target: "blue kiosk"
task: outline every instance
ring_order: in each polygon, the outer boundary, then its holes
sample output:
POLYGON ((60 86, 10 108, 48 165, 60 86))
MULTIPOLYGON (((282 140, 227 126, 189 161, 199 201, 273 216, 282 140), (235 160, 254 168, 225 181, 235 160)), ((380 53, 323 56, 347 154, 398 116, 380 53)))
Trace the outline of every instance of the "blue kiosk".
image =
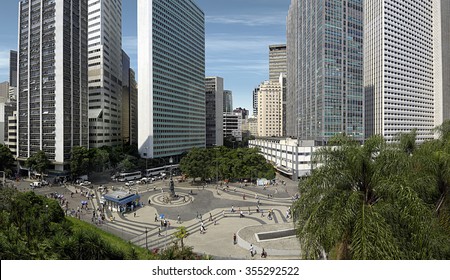
POLYGON ((121 191, 115 191, 104 195, 105 202, 105 206, 111 211, 123 212, 132 211, 140 206, 140 195, 136 193, 132 193, 121 191))

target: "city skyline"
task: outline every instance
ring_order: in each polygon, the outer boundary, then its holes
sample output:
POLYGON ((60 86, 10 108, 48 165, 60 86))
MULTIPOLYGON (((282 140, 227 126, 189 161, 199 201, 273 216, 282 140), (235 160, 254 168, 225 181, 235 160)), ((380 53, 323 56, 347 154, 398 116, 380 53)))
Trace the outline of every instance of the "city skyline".
MULTIPOLYGON (((244 107, 252 111, 252 93, 255 87, 264 81, 269 79, 269 63, 268 56, 270 44, 286 44, 285 32, 286 18, 290 0, 231 0, 226 2, 206 0, 195 0, 205 14, 206 30, 206 71, 205 76, 219 76, 224 78, 224 87, 233 91, 234 103, 236 107, 244 107)), ((4 21, 12 23, 0 26, 0 31, 2 35, 2 41, 0 45, 0 82, 9 80, 9 50, 17 50, 17 22, 18 0, 16 1, 4 1, 0 15, 4 21)), ((136 71, 137 82, 139 83, 139 75, 137 68, 137 1, 124 1, 123 5, 122 36, 122 48, 130 56, 131 68, 136 71)))

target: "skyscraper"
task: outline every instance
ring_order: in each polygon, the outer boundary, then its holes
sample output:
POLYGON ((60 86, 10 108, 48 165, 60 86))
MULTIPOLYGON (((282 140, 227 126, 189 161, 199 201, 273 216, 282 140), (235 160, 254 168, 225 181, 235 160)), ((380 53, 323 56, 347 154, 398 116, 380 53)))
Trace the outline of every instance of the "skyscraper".
POLYGON ((257 117, 258 129, 258 136, 263 137, 278 137, 282 136, 282 91, 279 82, 275 81, 266 81, 260 84, 260 89, 258 93, 258 113, 257 117))
POLYGON ((258 111, 258 93, 260 89, 258 84, 258 86, 253 90, 252 95, 253 106, 252 115, 255 117, 257 117, 258 111))
POLYGON ((436 125, 439 125, 442 121, 450 119, 450 51, 450 1, 446 0, 441 0, 436 3, 435 11, 437 12, 436 19, 437 17, 439 21, 435 25, 436 31, 435 35, 438 36, 438 40, 440 40, 439 48, 437 50, 441 59, 442 63, 439 65, 435 59, 435 61, 437 68, 437 72, 441 71, 441 76, 442 86, 441 90, 442 98, 442 117, 435 121, 436 125))
POLYGON ((88 41, 89 63, 88 67, 89 75, 89 142, 90 147, 112 146, 122 144, 122 127, 121 123, 122 115, 121 111, 122 99, 122 48, 121 44, 122 32, 122 0, 88 0, 88 41))
POLYGON ((205 76, 205 43, 204 12, 191 0, 182 1, 148 0, 138 0, 138 54, 139 88, 138 103, 139 111, 138 124, 139 128, 138 139, 138 146, 141 156, 148 158, 157 158, 178 155, 194 147, 205 147, 205 76))
POLYGON ((64 170, 67 166, 72 146, 88 146, 88 130, 87 33, 87 0, 64 1, 46 0, 23 0, 19 2, 18 81, 18 160, 25 160, 42 149, 54 164, 57 170, 64 170))
POLYGON ((278 82, 280 75, 287 72, 287 59, 286 44, 280 44, 276 45, 270 45, 269 48, 269 80, 272 81, 278 82))
POLYGON ((440 82, 434 78, 434 64, 433 7, 435 0, 409 0, 405 1, 385 0, 367 0, 364 4, 365 19, 364 50, 364 81, 366 100, 366 137, 378 134, 384 136, 388 142, 394 141, 399 133, 407 133, 417 128, 417 141, 422 142, 433 137, 432 129, 435 125, 434 113, 436 100, 435 95, 435 84, 440 82))
POLYGON ((137 83, 135 79, 135 74, 134 70, 130 68, 130 59, 128 55, 123 51, 122 52, 122 111, 121 109, 122 117, 121 122, 122 126, 122 130, 121 134, 123 143, 137 144, 137 137, 138 131, 137 120, 138 116, 137 97, 137 83))
POLYGON ((232 91, 228 90, 224 90, 223 95, 223 109, 224 113, 231 113, 233 110, 233 102, 232 91))
POLYGON ((363 86, 363 0, 350 0, 304 1, 292 0, 287 20, 287 54, 288 68, 287 85, 288 85, 286 106, 288 122, 287 136, 296 136, 303 140, 314 140, 324 143, 330 138, 337 134, 344 133, 359 141, 363 141, 364 137, 363 86))
POLYGON ((17 51, 11 50, 10 49, 9 68, 9 83, 10 87, 17 87, 17 51))
POLYGON ((205 85, 206 93, 205 97, 206 101, 206 146, 211 147, 215 145, 218 146, 223 146, 223 84, 223 78, 219 77, 205 77, 205 85))

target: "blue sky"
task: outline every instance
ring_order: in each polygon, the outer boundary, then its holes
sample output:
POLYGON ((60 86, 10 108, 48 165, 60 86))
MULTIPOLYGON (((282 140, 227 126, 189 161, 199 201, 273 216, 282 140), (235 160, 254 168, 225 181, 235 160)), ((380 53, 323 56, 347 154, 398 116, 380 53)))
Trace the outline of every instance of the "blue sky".
MULTIPOLYGON (((206 76, 219 76, 224 78, 224 88, 233 91, 233 107, 244 107, 252 111, 252 90, 261 82, 268 79, 268 45, 273 44, 286 43, 285 28, 285 22, 290 0, 195 0, 205 14, 206 30, 206 76)), ((0 28, 0 82, 8 80, 8 69, 9 49, 17 49, 17 19, 18 1, 12 0, 2 1, 2 9, 0 9, 0 17, 2 21, 0 28)), ((136 0, 123 0, 123 49, 130 55, 132 68, 137 69, 137 25, 136 21, 137 7, 136 0)))

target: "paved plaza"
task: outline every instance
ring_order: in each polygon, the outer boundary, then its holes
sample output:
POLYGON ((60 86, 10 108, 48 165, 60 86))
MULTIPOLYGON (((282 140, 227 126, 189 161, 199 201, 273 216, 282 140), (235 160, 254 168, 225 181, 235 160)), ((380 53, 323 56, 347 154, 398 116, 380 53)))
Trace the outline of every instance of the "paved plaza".
MULTIPOLYGON (((63 194, 69 203, 68 209, 77 209, 87 198, 79 192, 89 191, 94 194, 94 198, 89 200, 89 209, 83 209, 80 218, 88 222, 92 222, 93 211, 99 206, 101 194, 97 192, 97 187, 101 184, 111 190, 122 190, 140 193, 144 206, 123 214, 112 211, 106 211, 108 217, 104 223, 97 226, 137 245, 151 249, 164 249, 175 241, 173 234, 179 226, 185 226, 189 234, 185 241, 185 245, 194 247, 194 252, 211 255, 214 259, 261 259, 262 247, 268 254, 267 259, 298 259, 300 255, 300 246, 296 237, 291 235, 285 236, 280 236, 276 232, 273 238, 260 239, 258 234, 266 233, 270 236, 275 232, 293 229, 293 223, 291 217, 286 217, 286 213, 298 191, 297 183, 277 175, 277 184, 265 187, 233 183, 220 185, 185 182, 178 183, 175 177, 175 191, 179 199, 167 202, 169 188, 167 180, 144 185, 135 185, 130 189, 120 182, 110 183, 107 179, 95 181, 95 185, 91 188, 79 187, 68 185, 35 189, 36 193, 46 195, 53 193, 63 194), (160 217, 162 214, 169 223, 170 227, 161 227, 160 217), (256 250, 256 255, 252 257, 249 250, 251 244, 256 250), (205 233, 200 232, 202 222, 206 229, 205 233), (257 212, 258 200, 261 203, 257 212), (267 214, 272 211, 270 220, 267 214), (232 240, 236 234, 236 243, 232 240), (240 217, 241 210, 245 217, 240 217), (159 220, 155 222, 155 214, 159 220), (236 212, 231 212, 232 207, 236 212)), ((16 185, 19 189, 26 190, 27 185, 26 181, 16 185)))

